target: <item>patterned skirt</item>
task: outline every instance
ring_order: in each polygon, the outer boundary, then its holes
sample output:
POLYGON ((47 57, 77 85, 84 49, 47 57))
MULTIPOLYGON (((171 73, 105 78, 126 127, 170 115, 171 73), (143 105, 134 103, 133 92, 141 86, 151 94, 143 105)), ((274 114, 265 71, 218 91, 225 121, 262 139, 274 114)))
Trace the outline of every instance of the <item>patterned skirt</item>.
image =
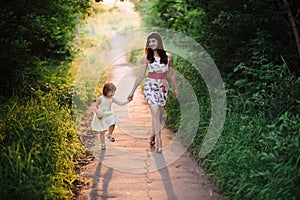
POLYGON ((150 105, 154 104, 158 104, 160 106, 165 106, 167 102, 168 96, 169 85, 167 81, 166 82, 165 86, 163 88, 163 79, 157 79, 147 78, 144 87, 144 93, 146 100, 150 105))

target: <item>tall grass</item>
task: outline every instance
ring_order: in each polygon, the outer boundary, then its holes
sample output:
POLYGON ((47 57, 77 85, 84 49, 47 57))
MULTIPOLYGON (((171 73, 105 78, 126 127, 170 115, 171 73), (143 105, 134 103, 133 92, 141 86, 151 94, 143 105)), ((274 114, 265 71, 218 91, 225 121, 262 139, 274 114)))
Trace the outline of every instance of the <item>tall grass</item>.
MULTIPOLYGON (((200 113, 199 126, 198 130, 193 142, 190 146, 189 150, 211 176, 214 183, 220 192, 225 193, 225 198, 232 199, 250 199, 263 200, 267 199, 286 200, 284 199, 293 200, 300 199, 300 193, 298 192, 300 188, 300 125, 299 121, 300 117, 299 110, 293 108, 299 108, 299 100, 290 97, 300 92, 295 87, 300 84, 299 79, 295 79, 290 76, 280 76, 285 71, 278 71, 276 81, 280 86, 274 87, 275 83, 270 85, 271 89, 267 88, 260 91, 251 92, 251 90, 247 90, 247 93, 240 94, 232 89, 227 91, 227 114, 224 129, 217 143, 209 154, 204 158, 200 160, 198 156, 203 139, 208 127, 210 115, 210 103, 206 88, 194 74, 193 70, 184 62, 180 61, 174 65, 179 72, 185 75, 192 85, 194 90, 197 95, 200 113)), ((168 123, 175 129, 180 126, 178 118, 180 111, 176 102, 170 94, 167 111, 168 113, 168 123)), ((254 85, 256 89, 261 84, 268 81, 264 78, 262 82, 247 82, 245 86, 254 85)))
MULTIPOLYGON (((8 99, 0 98, 0 199, 72 199, 74 195, 72 191, 74 182, 80 179, 75 171, 75 166, 86 151, 79 138, 73 116, 80 117, 75 108, 71 112, 74 88, 74 82, 87 59, 93 52, 96 58, 100 56, 94 51, 96 47, 110 38, 112 30, 119 31, 124 29, 130 23, 132 28, 138 26, 140 20, 136 20, 137 14, 133 12, 128 14, 127 7, 120 6, 109 9, 103 7, 99 4, 95 3, 92 17, 87 18, 85 22, 79 21, 76 28, 80 37, 75 41, 77 45, 70 45, 74 54, 60 62, 50 59, 35 62, 36 65, 17 73, 17 78, 13 81, 17 87, 12 93, 14 97, 8 99), (96 31, 92 33, 91 26, 94 26, 96 31), (123 12, 127 13, 127 17, 122 16, 123 12)), ((90 96, 85 92, 80 100, 84 102, 90 96)), ((105 75, 100 74, 99 82, 103 81, 105 75)), ((101 50, 105 53, 109 49, 101 50)), ((94 86, 90 89, 94 92, 94 86)), ((86 74, 88 79, 90 74, 86 74)), ((95 72, 91 69, 90 73, 95 72)))
POLYGON ((72 198, 72 183, 78 178, 74 170, 74 165, 83 153, 84 149, 77 135, 73 121, 68 106, 58 103, 56 92, 51 92, 45 93, 38 90, 38 96, 27 101, 23 101, 20 99, 10 99, 5 104, 1 103, 0 128, 0 157, 1 161, 0 176, 0 199, 68 199, 72 198))
POLYGON ((234 199, 299 199, 299 195, 298 191, 299 187, 300 170, 299 165, 300 154, 299 143, 299 133, 300 127, 299 122, 299 115, 286 112, 278 118, 270 119, 263 115, 257 116, 250 114, 246 114, 246 111, 242 112, 241 108, 246 107, 247 102, 236 97, 228 102, 231 103, 223 133, 214 149, 202 162, 202 163, 214 178, 217 187, 225 191, 227 195, 234 199))

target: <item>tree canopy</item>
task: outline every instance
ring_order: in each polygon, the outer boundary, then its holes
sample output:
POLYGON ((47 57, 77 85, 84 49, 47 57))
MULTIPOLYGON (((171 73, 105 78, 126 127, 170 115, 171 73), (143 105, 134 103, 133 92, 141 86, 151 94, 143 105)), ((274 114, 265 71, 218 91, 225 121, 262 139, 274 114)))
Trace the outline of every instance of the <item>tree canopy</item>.
POLYGON ((73 50, 71 44, 75 35, 75 24, 79 23, 79 19, 89 12, 90 0, 85 0, 81 1, 69 0, 62 1, 56 0, 45 1, 41 0, 26 0, 22 1, 19 0, 5 1, 1 3, 0 14, 1 23, 0 24, 0 43, 1 47, 0 58, 0 71, 1 75, 0 90, 1 95, 7 95, 9 96, 17 90, 24 89, 26 90, 36 86, 40 70, 46 70, 52 63, 56 63, 56 67, 61 62, 65 61, 71 55, 73 50))

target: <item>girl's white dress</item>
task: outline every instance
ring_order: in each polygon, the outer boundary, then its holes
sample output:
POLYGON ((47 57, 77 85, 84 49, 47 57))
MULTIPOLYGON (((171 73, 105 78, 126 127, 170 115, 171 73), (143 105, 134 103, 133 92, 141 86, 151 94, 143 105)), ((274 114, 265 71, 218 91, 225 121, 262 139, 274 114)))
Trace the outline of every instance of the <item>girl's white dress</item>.
POLYGON ((116 124, 116 119, 114 114, 112 110, 111 111, 112 98, 106 98, 105 96, 101 96, 99 97, 101 101, 98 109, 102 115, 104 117, 101 119, 100 120, 95 112, 92 122, 92 130, 95 131, 104 131, 108 130, 110 126, 116 124))

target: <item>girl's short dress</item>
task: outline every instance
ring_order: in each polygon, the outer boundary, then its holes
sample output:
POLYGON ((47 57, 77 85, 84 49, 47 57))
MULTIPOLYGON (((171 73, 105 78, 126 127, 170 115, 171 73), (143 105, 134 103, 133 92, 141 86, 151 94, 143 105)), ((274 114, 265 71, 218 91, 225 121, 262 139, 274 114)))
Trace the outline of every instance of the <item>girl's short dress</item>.
POLYGON ((92 122, 92 130, 95 131, 104 131, 108 130, 110 126, 116 124, 116 119, 114 114, 112 110, 111 111, 112 98, 107 98, 104 96, 99 96, 100 100, 101 100, 99 108, 98 109, 103 116, 102 120, 101 118, 100 120, 95 112, 92 122))
MULTIPOLYGON (((146 81, 144 85, 144 93, 146 100, 150 105, 155 104, 157 104, 164 107, 166 105, 168 97, 169 84, 167 80, 159 79, 155 79, 147 77, 146 81)), ((148 68, 147 66, 148 73, 167 73, 168 71, 168 64, 161 64, 160 61, 160 57, 154 57, 155 59, 153 63, 148 63, 148 68)))

